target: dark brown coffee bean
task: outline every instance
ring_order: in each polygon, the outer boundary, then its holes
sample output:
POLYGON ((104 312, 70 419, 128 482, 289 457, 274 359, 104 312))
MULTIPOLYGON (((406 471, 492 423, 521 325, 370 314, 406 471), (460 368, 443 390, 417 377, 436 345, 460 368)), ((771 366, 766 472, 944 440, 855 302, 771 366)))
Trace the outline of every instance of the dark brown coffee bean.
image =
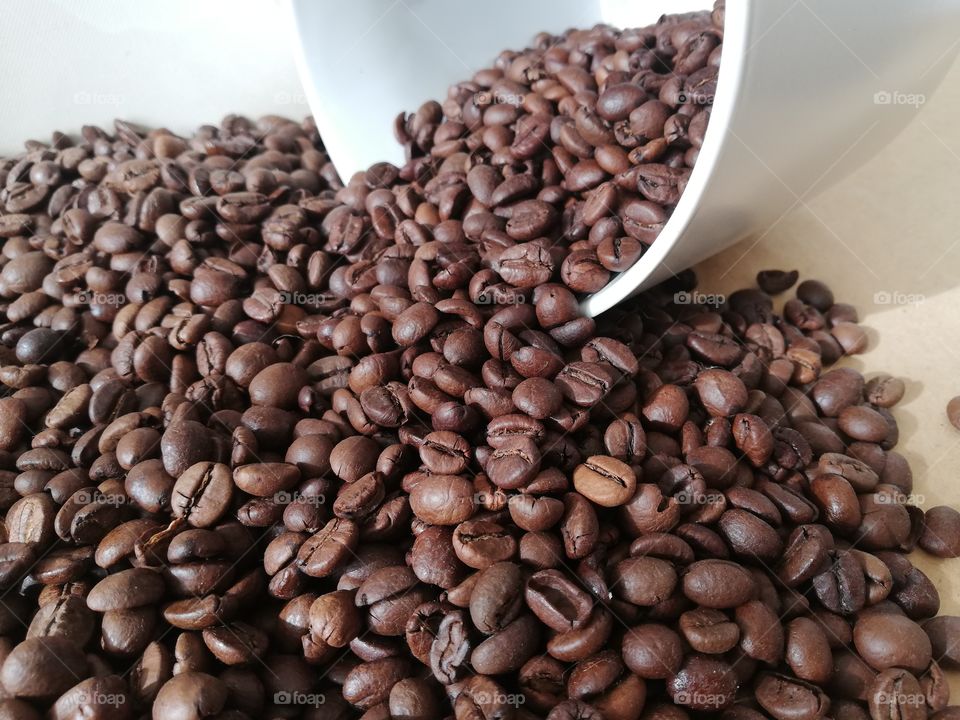
POLYGON ((154 704, 154 711, 158 716, 181 717, 199 717, 217 715, 225 706, 228 696, 227 686, 218 678, 202 672, 188 671, 176 675, 166 681, 160 688, 154 704))
POLYGON ((203 462, 190 466, 173 485, 171 506, 175 517, 183 518, 195 527, 209 527, 216 523, 227 511, 232 499, 234 486, 229 467, 221 463, 203 462))
POLYGON ((690 655, 684 662, 681 668, 667 680, 667 690, 673 702, 680 706, 700 711, 718 711, 733 703, 738 682, 732 668, 722 660, 700 655, 690 655))
POLYGON ((577 467, 573 475, 573 483, 579 493, 596 504, 605 507, 615 507, 626 503, 633 495, 636 488, 636 475, 629 465, 613 457, 598 455, 587 458, 586 462, 577 467))
POLYGON ((920 673, 926 668, 932 655, 932 650, 929 639, 918 624, 906 617, 894 614, 874 614, 859 619, 854 627, 854 640, 858 652, 874 669, 881 670, 896 666, 920 673))
POLYGON ((683 658, 681 638, 667 626, 652 623, 637 626, 628 630, 624 636, 622 649, 623 661, 629 669, 640 677, 646 679, 668 679, 679 671, 683 658))
POLYGON ((784 292, 792 287, 797 282, 799 275, 798 271, 765 270, 758 273, 756 278, 758 286, 765 292, 772 295, 776 295, 784 292))
POLYGON ((756 590, 755 582, 747 570, 735 563, 723 560, 701 560, 690 565, 683 577, 683 593, 691 600, 705 607, 722 609, 736 607, 752 599, 756 590))
POLYGON ((574 582, 555 570, 543 570, 531 576, 527 582, 525 596, 527 605, 541 621, 559 633, 581 627, 587 620, 593 607, 593 599, 574 582))
POLYGON ((825 716, 829 707, 829 698, 815 685, 783 675, 769 673, 762 676, 756 685, 756 700, 770 715, 778 720, 801 717, 815 719, 825 716))
POLYGON ((919 538, 919 546, 930 553, 939 557, 952 558, 960 556, 960 513, 953 508, 946 506, 937 506, 926 511, 923 520, 923 530, 919 538))

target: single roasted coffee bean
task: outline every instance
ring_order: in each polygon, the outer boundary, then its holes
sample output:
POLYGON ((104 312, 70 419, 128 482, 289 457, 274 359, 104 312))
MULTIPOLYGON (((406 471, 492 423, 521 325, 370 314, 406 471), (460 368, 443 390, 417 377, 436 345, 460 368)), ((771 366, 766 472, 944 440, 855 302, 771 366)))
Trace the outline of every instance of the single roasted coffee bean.
POLYGON ((932 657, 932 648, 929 639, 921 626, 907 617, 893 613, 886 614, 873 614, 859 619, 854 627, 854 641, 857 651, 867 663, 877 670, 885 670, 891 667, 901 667, 919 673, 923 672, 932 657))
POLYGON ((948 506, 938 506, 925 511, 923 518, 923 528, 918 541, 921 548, 938 557, 953 558, 960 556, 960 512, 948 506))
POLYGON ((623 639, 622 653, 624 662, 629 669, 643 679, 668 679, 679 671, 683 658, 683 649, 680 636, 668 627, 664 625, 650 623, 637 626, 628 630, 623 639))
POLYGON ((667 680, 667 691, 672 701, 677 705, 699 711, 719 711, 731 705, 734 701, 738 683, 737 678, 732 667, 723 660, 703 655, 692 655, 687 657, 679 670, 667 680))
POLYGON ((757 283, 761 290, 771 295, 776 295, 785 292, 796 284, 799 277, 798 271, 766 270, 759 272, 756 277, 757 283))
POLYGON ((587 620, 593 607, 593 599, 573 581, 567 578, 557 570, 543 570, 531 576, 526 584, 525 597, 527 606, 541 621, 557 632, 562 632, 581 627, 587 620))
POLYGON ((956 616, 940 616, 924 622, 923 627, 931 642, 933 655, 939 664, 948 668, 955 668, 960 667, 960 619, 956 616))
POLYGON ((636 475, 629 465, 613 457, 598 455, 589 458, 575 469, 573 476, 574 486, 580 494, 596 504, 605 507, 614 507, 624 504, 632 497, 636 487, 636 475))
POLYGON ((806 718, 815 719, 823 717, 828 713, 830 703, 825 693, 816 685, 783 675, 769 673, 762 676, 756 685, 755 692, 757 701, 770 715, 778 720, 786 720, 790 718, 806 718))
POLYGON ((960 395, 949 400, 946 407, 946 412, 948 420, 955 428, 960 429, 960 395))

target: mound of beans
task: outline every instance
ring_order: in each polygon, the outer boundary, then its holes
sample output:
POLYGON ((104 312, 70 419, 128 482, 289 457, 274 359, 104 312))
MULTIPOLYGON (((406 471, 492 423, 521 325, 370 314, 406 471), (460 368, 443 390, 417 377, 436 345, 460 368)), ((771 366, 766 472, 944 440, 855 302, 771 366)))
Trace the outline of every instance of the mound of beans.
POLYGON ((919 510, 891 409, 904 395, 903 381, 831 365, 867 347, 856 313, 821 283, 771 269, 718 305, 702 305, 689 271, 596 320, 580 315, 577 294, 598 289, 655 238, 697 154, 719 55, 723 9, 666 18, 654 27, 618 32, 606 27, 536 38, 531 50, 502 54, 494 65, 396 124, 411 160, 400 168, 381 163, 342 184, 311 121, 231 116, 186 138, 125 123, 27 144, 23 155, 0 162, 0 385, 0 718, 204 719, 639 720, 956 720, 943 671, 960 667, 960 617, 939 616, 938 588, 907 556, 917 547, 942 558, 960 556, 960 514, 948 506, 919 510))

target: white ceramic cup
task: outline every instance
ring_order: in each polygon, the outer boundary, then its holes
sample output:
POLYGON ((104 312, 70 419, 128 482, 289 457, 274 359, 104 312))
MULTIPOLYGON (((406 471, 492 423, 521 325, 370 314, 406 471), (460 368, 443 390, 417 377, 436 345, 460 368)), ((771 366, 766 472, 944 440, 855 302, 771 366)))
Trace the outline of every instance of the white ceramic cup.
MULTIPOLYGON (((749 236, 763 232, 807 198, 869 159, 912 119, 948 69, 960 47, 960 0, 727 0, 721 69, 711 119, 696 166, 676 209, 654 244, 634 266, 615 277, 605 289, 583 300, 582 309, 591 316, 749 236)), ((601 22, 623 27, 649 24, 663 13, 702 9, 710 1, 662 0, 488 0, 482 4, 440 0, 358 0, 336 5, 305 0, 289 0, 299 36, 298 62, 307 97, 332 159, 345 178, 381 159, 403 164, 402 151, 392 137, 392 120, 399 110, 415 110, 425 99, 445 97, 447 87, 489 64, 501 49, 522 47, 539 31, 559 32, 568 27, 585 27, 601 22)))

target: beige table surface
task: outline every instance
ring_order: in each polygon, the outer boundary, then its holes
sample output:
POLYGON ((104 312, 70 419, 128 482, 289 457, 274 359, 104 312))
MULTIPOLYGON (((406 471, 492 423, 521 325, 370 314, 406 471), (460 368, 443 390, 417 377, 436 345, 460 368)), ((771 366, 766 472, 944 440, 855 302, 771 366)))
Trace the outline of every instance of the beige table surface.
MULTIPOLYGON (((905 399, 893 410, 902 433, 897 449, 909 460, 915 479, 915 492, 924 508, 948 503, 960 508, 960 432, 945 420, 946 400, 960 394, 960 132, 960 64, 952 69, 936 94, 926 102, 908 128, 874 159, 837 185, 802 203, 761 236, 748 239, 696 267, 702 292, 726 292, 753 284, 756 272, 766 268, 799 269, 802 278, 818 278, 830 284, 837 300, 855 304, 871 336, 867 353, 843 361, 869 377, 884 372, 903 378, 907 387, 905 399)), ((912 559, 939 588, 943 614, 960 615, 960 559, 938 560, 918 550, 912 559)), ((951 683, 954 704, 960 704, 960 672, 952 672, 951 683)))

